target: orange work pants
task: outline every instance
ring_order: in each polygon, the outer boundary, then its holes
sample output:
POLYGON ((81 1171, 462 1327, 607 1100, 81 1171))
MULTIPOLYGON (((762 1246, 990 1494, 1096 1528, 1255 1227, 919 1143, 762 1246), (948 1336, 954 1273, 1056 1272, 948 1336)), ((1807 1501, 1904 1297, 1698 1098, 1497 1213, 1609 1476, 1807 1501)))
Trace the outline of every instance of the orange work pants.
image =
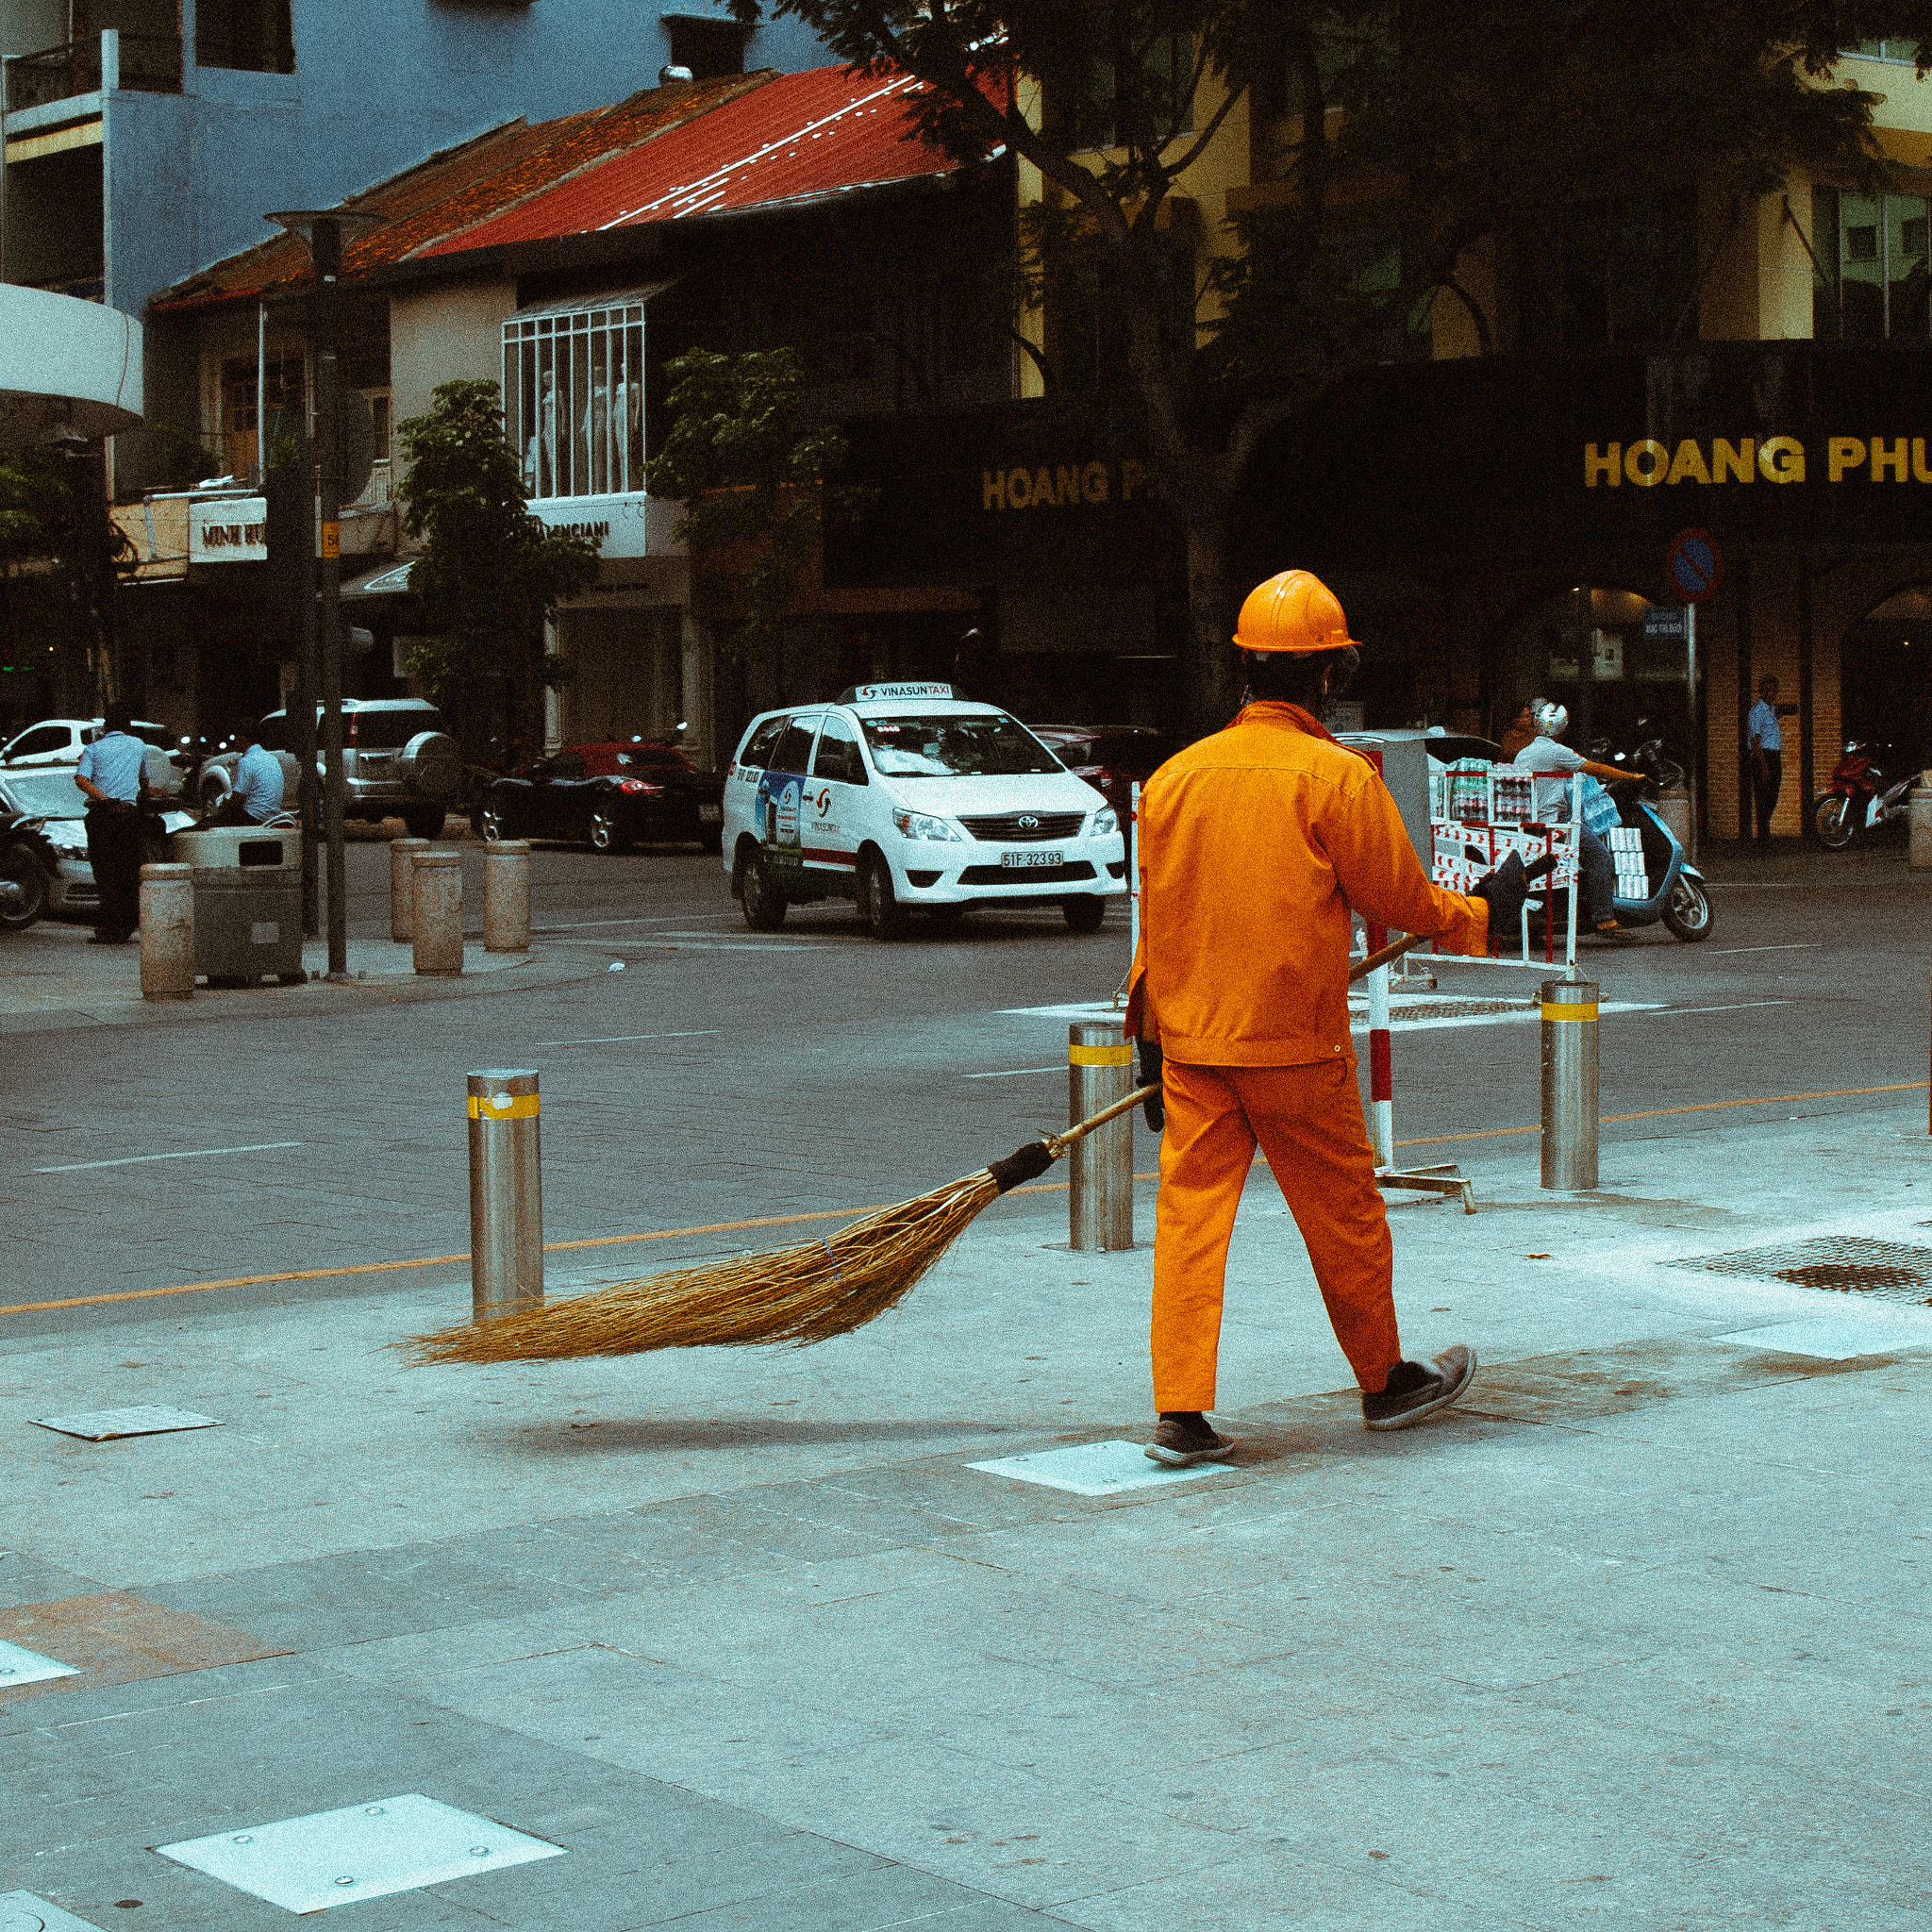
POLYGON ((1263 1067, 1203 1067, 1166 1061, 1163 1077, 1166 1118, 1160 1154, 1151 1336, 1156 1407, 1161 1412, 1205 1410, 1213 1407, 1227 1248, 1257 1141, 1306 1243, 1336 1337, 1364 1392, 1380 1392, 1401 1355, 1391 1288, 1392 1248, 1362 1113, 1353 1057, 1315 1064, 1263 1067))

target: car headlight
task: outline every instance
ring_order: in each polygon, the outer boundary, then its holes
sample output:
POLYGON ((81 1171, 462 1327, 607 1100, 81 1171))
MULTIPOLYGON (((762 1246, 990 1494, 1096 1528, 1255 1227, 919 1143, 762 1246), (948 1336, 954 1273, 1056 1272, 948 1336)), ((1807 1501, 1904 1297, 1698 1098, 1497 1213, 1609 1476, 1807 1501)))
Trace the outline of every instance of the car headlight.
POLYGON ((1094 814, 1089 825, 1089 837, 1102 837, 1115 833, 1118 829, 1118 818, 1112 808, 1105 808, 1094 814))
POLYGON ((958 825, 943 818, 907 810, 895 810, 892 814, 892 822, 899 832, 908 839, 967 843, 965 833, 958 825))

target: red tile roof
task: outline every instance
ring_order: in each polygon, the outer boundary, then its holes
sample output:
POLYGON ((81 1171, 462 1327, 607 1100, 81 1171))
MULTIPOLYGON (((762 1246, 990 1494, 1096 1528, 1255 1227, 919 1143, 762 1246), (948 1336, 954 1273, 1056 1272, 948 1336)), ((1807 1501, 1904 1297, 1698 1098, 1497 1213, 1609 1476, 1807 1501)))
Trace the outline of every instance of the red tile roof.
MULTIPOLYGON (((344 210, 384 216, 384 225, 345 242, 342 279, 351 283, 479 220, 511 209, 618 151, 637 149, 663 134, 774 81, 770 70, 705 83, 688 92, 643 91, 613 105, 531 125, 519 119, 434 157, 338 205, 344 210)), ((313 269, 305 244, 292 236, 277 234, 167 290, 149 306, 163 313, 275 295, 313 283, 313 269)))
POLYGON ((913 137, 905 99, 920 85, 907 75, 870 79, 830 66, 777 78, 753 93, 726 102, 666 139, 614 156, 505 211, 414 251, 418 259, 510 242, 537 241, 813 197, 888 182, 951 173, 955 163, 913 137))

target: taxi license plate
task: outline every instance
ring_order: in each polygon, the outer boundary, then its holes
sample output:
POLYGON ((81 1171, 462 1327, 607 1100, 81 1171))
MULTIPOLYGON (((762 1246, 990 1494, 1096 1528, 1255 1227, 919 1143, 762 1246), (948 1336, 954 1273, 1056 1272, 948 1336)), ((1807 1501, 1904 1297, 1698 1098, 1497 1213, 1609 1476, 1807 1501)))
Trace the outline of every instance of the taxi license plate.
POLYGON ((722 823, 722 806, 717 804, 699 804, 698 816, 701 823, 722 823))
POLYGON ((1002 852, 1001 864, 1005 869, 1058 868, 1064 862, 1060 850, 1036 850, 1002 852))

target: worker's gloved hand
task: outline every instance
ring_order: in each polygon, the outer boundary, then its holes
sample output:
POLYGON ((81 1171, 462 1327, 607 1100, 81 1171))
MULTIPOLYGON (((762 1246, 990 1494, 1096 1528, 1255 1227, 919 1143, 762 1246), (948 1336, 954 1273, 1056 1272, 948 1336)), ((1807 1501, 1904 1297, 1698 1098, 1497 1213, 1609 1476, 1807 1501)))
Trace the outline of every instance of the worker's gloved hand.
POLYGON ((1516 933, 1529 888, 1521 858, 1512 851, 1501 864, 1474 884, 1471 895, 1484 899, 1489 905, 1489 931, 1491 937, 1516 933))
MULTIPOLYGON (((1163 1077, 1163 1051, 1158 1042, 1143 1040, 1137 1042, 1139 1075, 1137 1085, 1145 1086, 1159 1083, 1163 1077)), ((1159 1133, 1163 1130, 1165 1118, 1163 1096, 1158 1092, 1147 1097, 1143 1104, 1143 1116, 1150 1131, 1159 1133)))

